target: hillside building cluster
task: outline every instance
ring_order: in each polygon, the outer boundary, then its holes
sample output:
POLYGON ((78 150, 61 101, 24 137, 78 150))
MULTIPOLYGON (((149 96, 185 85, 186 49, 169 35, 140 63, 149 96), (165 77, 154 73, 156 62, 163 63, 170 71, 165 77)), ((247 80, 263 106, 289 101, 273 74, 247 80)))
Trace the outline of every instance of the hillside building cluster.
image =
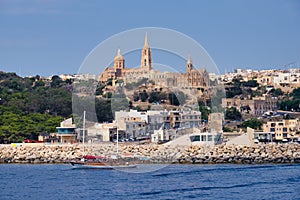
POLYGON ((225 108, 230 108, 234 107, 239 111, 242 113, 246 113, 251 115, 254 116, 261 116, 267 112, 277 112, 277 107, 278 99, 277 97, 273 97, 269 95, 264 95, 260 97, 254 97, 250 99, 242 99, 238 97, 230 98, 222 98, 222 107, 225 108))
POLYGON ((236 69, 235 72, 227 73, 219 76, 214 74, 210 74, 210 76, 211 80, 215 80, 221 83, 224 83, 231 82, 234 78, 238 76, 242 78, 242 81, 246 82, 250 80, 256 80, 259 85, 268 87, 272 87, 275 89, 279 88, 284 92, 290 92, 294 89, 300 87, 300 70, 297 68, 293 68, 289 69, 281 70, 274 69, 270 70, 259 70, 245 69, 247 70, 240 69, 236 69))

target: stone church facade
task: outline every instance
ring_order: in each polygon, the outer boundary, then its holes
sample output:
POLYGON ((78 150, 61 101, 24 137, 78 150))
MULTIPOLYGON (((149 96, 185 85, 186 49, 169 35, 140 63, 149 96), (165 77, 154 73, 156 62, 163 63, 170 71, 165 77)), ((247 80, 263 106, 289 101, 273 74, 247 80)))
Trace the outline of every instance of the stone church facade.
POLYGON ((105 82, 110 79, 114 80, 121 79, 126 83, 135 82, 142 78, 147 78, 150 80, 154 81, 156 85, 167 87, 196 87, 194 88, 203 87, 209 87, 209 76, 208 72, 204 69, 195 69, 192 64, 190 56, 188 56, 186 67, 186 73, 165 72, 161 72, 153 69, 152 62, 152 54, 151 49, 148 42, 148 37, 146 33, 145 39, 144 46, 141 53, 141 63, 139 68, 125 68, 125 58, 121 54, 120 49, 119 49, 115 58, 114 59, 114 65, 108 68, 104 71, 100 77, 100 82, 105 82))

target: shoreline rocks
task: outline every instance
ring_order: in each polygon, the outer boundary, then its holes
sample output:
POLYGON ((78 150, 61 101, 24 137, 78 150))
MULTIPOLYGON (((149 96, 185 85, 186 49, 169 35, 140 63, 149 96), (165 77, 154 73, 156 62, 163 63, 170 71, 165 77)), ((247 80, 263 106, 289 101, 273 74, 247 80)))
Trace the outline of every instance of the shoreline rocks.
MULTIPOLYGON (((126 155, 133 155, 141 157, 146 157, 151 159, 151 163, 173 163, 196 164, 259 164, 272 163, 276 164, 283 163, 300 163, 300 144, 262 144, 250 146, 240 145, 217 145, 212 147, 204 146, 173 146, 149 144, 145 145, 129 144, 124 143, 119 146, 119 152, 126 155)), ((23 144, 18 146, 6 145, 0 145, 0 163, 31 163, 35 164, 39 163, 66 163, 72 160, 80 159, 83 155, 83 146, 78 144, 72 145, 27 145, 23 144)), ((107 143, 105 144, 96 144, 85 147, 85 154, 94 155, 108 156, 116 152, 116 145, 111 143, 107 143)))
POLYGON ((81 150, 78 145, 70 146, 60 146, 56 145, 40 146, 42 145, 34 146, 29 146, 25 145, 19 146, 14 146, 4 145, 0 147, 0 163, 56 163, 63 163, 69 160, 75 159, 82 156, 81 150))

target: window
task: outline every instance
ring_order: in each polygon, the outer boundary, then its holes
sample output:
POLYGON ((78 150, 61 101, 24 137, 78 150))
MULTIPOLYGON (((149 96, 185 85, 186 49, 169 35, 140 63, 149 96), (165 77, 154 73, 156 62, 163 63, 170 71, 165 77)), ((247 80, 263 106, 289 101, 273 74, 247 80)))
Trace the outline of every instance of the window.
POLYGON ((212 135, 208 135, 207 141, 212 141, 212 135))
POLYGON ((275 132, 275 128, 270 128, 270 132, 275 132))
POLYGON ((287 132, 287 128, 285 126, 283 129, 283 132, 287 132))
POLYGON ((191 142, 198 141, 200 141, 200 136, 198 135, 194 136, 190 136, 190 138, 191 142))
POLYGON ((201 141, 206 141, 206 135, 201 135, 201 141))
POLYGON ((277 125, 275 123, 271 123, 271 127, 275 127, 277 125))

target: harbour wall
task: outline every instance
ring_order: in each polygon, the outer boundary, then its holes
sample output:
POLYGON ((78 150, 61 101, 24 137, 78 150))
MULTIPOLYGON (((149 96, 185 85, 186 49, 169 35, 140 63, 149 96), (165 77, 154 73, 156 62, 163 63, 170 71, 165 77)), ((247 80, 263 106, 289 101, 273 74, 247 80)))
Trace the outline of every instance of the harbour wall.
MULTIPOLYGON (((247 164, 274 163, 300 163, 300 144, 260 144, 251 146, 241 145, 217 145, 212 147, 206 146, 200 146, 196 145, 192 146, 174 146, 149 144, 145 145, 141 145, 125 143, 126 144, 120 144, 119 149, 120 154, 131 156, 137 156, 146 158, 150 158, 152 163, 168 163, 211 164, 224 163, 247 164)), ((83 155, 91 155, 108 156, 116 152, 116 145, 111 143, 101 144, 85 146, 84 154, 83 151, 83 146, 78 144, 68 145, 45 145, 41 144, 31 145, 24 144, 6 145, 0 145, 0 163, 69 163, 67 162, 80 159, 83 155)))

